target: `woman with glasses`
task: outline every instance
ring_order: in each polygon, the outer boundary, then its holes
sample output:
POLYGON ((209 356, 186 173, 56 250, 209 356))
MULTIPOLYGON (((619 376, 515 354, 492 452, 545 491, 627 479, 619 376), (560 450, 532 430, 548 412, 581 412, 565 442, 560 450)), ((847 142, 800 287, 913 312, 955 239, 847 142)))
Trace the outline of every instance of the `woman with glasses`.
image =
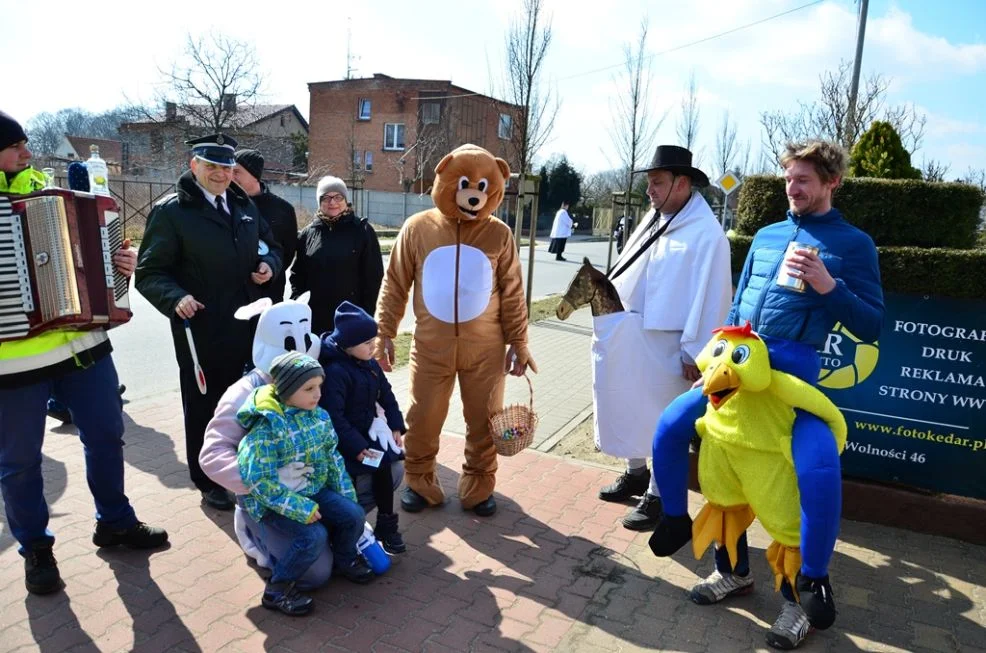
POLYGON ((325 176, 317 183, 317 195, 319 207, 313 220, 299 234, 297 257, 292 268, 290 279, 293 299, 307 291, 312 292, 309 302, 312 312, 312 333, 319 334, 334 330, 334 311, 344 301, 349 301, 373 315, 383 276, 383 261, 377 236, 367 219, 357 217, 349 206, 348 190, 342 180, 333 176, 325 176))

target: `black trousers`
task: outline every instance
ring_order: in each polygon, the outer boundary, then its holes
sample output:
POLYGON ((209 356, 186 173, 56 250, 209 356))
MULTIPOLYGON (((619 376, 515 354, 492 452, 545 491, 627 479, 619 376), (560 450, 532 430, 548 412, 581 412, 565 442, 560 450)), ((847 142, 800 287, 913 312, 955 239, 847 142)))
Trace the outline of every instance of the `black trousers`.
POLYGON ((549 245, 549 253, 552 253, 559 257, 563 254, 566 244, 568 238, 552 238, 549 245))
POLYGON ((374 500, 377 505, 379 514, 390 514, 394 512, 394 484, 392 472, 392 463, 385 462, 372 473, 372 491, 374 500))
POLYGON ((191 480, 200 491, 207 491, 221 486, 210 479, 203 471, 199 463, 199 457, 203 444, 205 430, 214 413, 220 399, 227 389, 244 374, 245 361, 230 361, 203 369, 206 379, 207 393, 203 395, 199 390, 196 382, 193 368, 180 368, 179 372, 184 421, 187 459, 191 480))

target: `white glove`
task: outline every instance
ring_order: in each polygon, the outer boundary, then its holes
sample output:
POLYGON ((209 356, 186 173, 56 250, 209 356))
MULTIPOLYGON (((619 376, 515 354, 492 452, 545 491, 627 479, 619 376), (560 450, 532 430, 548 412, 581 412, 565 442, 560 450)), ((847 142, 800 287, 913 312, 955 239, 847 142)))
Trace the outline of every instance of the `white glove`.
POLYGON ((293 491, 298 491, 306 485, 308 478, 313 472, 315 468, 300 461, 291 462, 277 470, 279 481, 282 485, 293 491))
POLYGON ((378 416, 373 421, 368 432, 368 437, 379 444, 384 453, 389 449, 396 454, 403 454, 403 449, 397 445, 393 438, 393 434, 384 417, 378 416))

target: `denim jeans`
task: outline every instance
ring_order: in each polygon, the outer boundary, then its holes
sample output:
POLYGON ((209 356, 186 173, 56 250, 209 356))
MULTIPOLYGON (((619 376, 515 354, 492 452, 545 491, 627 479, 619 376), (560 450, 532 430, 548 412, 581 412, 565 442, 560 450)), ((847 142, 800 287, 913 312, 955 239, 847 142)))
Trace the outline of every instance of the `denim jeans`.
POLYGON ((137 522, 135 514, 124 492, 123 423, 117 373, 111 357, 107 355, 88 367, 75 370, 56 378, 13 389, 0 389, 0 484, 9 526, 22 551, 34 543, 54 543, 54 536, 48 529, 49 514, 43 491, 41 467, 47 403, 50 396, 65 405, 71 413, 84 448, 87 481, 95 502, 96 520, 113 528, 128 528, 137 522))
POLYGON ((311 498, 318 504, 322 520, 311 524, 304 524, 269 510, 261 519, 261 528, 268 528, 290 538, 292 542, 280 559, 275 562, 270 582, 274 583, 299 580, 320 555, 325 546, 327 538, 330 542, 336 567, 350 566, 357 557, 356 545, 363 532, 365 522, 363 509, 356 503, 331 489, 324 488, 311 498))

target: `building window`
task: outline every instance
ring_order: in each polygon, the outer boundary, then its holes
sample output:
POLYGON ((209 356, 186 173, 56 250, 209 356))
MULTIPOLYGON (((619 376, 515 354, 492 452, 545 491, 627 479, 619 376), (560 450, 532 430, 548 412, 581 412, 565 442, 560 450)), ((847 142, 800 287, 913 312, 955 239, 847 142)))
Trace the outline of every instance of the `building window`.
POLYGON ((373 153, 370 151, 365 151, 365 164, 364 168, 366 172, 373 172, 373 153))
POLYGON ((512 135, 512 117, 508 114, 502 113, 499 115, 498 132, 498 138, 506 140, 510 140, 512 135))
POLYGON ((402 123, 385 123, 384 150, 405 150, 405 125, 402 123))
POLYGON ((366 98, 362 98, 359 100, 358 111, 358 120, 370 120, 371 116, 371 103, 370 99, 366 98))
POLYGON ((362 160, 361 151, 357 150, 353 150, 353 169, 357 171, 361 169, 362 164, 362 160))
POLYGON ((421 116, 423 125, 436 124, 440 123, 441 105, 437 102, 426 102, 421 105, 421 116))

